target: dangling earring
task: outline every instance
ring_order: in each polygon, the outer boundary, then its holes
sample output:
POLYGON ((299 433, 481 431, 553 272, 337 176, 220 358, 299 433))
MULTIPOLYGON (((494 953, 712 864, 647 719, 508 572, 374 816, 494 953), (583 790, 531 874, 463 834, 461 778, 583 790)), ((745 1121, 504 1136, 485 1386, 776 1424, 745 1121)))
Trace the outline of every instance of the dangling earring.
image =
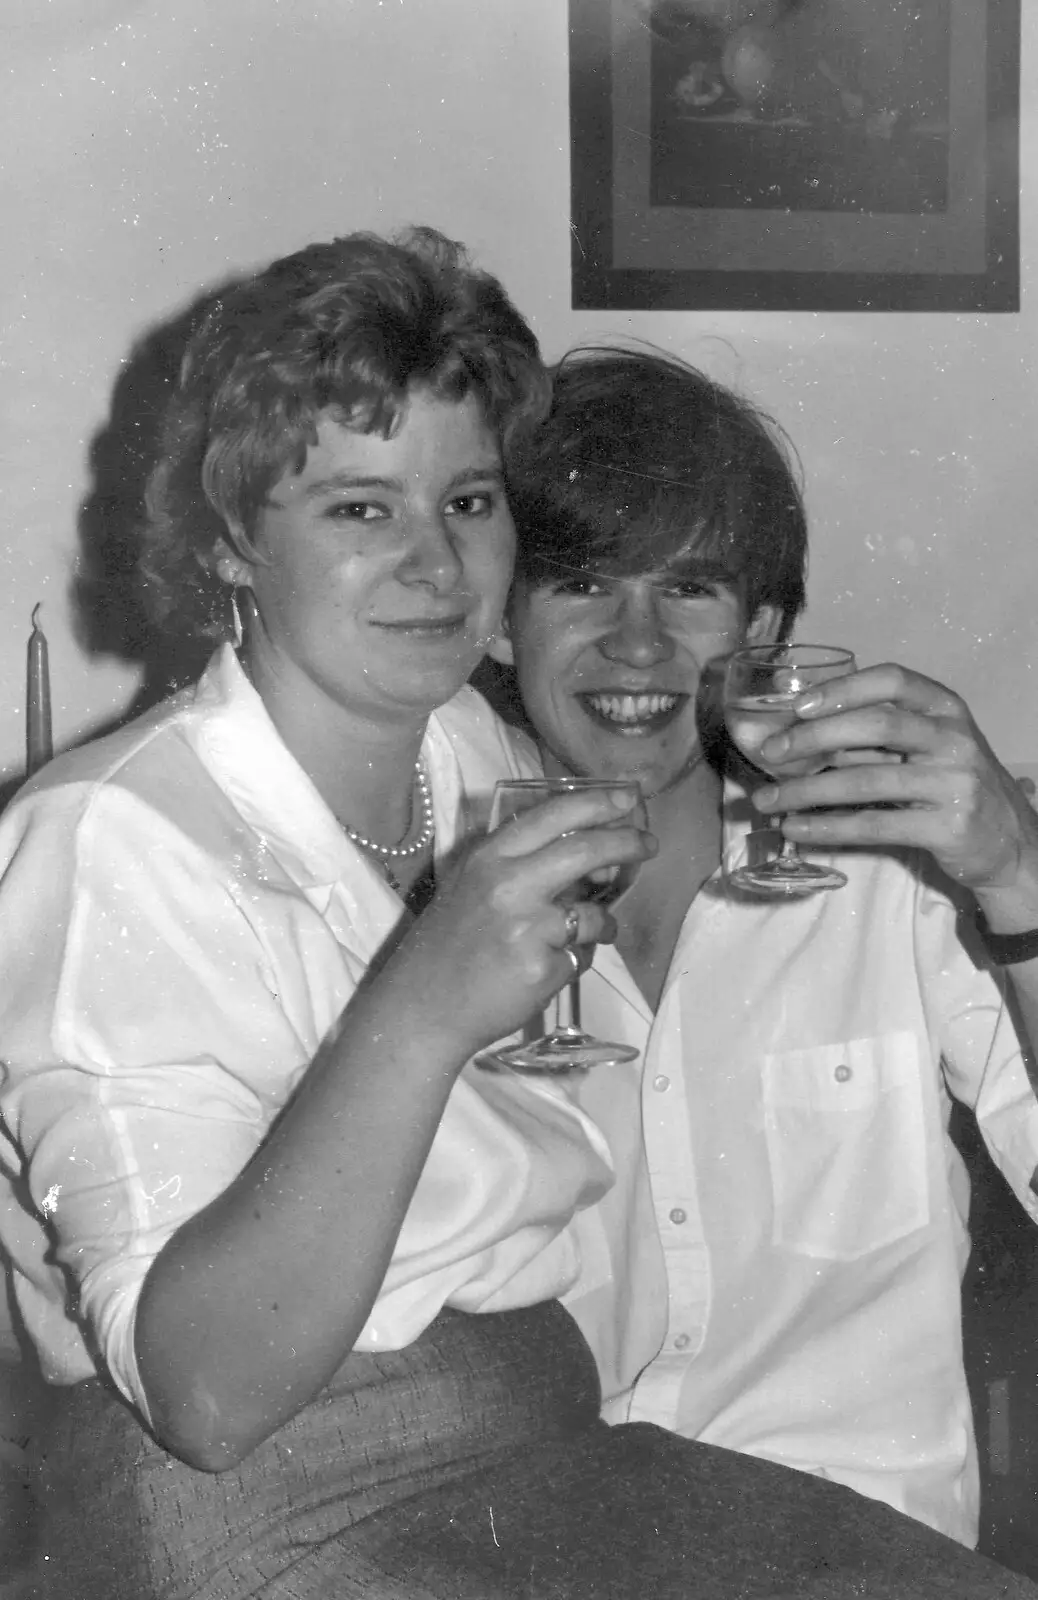
POLYGON ((243 645, 244 633, 242 619, 237 596, 237 587, 232 587, 230 593, 230 607, 233 631, 232 638, 235 650, 239 651, 243 645))
POLYGON ((239 573, 228 557, 224 556, 216 564, 216 574, 229 591, 228 603, 232 628, 232 642, 236 651, 241 649, 244 635, 241 611, 237 597, 239 573))

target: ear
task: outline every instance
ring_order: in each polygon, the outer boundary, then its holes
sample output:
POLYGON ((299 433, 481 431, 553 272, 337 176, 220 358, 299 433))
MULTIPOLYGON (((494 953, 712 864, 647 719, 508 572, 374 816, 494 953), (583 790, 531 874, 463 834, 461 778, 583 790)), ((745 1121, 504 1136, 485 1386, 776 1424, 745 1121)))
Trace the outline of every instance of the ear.
POLYGON ((762 605, 757 610, 747 626, 746 635, 746 644, 751 645, 771 644, 777 641, 782 623, 782 614, 779 607, 768 605, 762 605))
POLYGON ((214 548, 210 563, 212 569, 223 583, 233 588, 249 586, 251 581, 251 568, 249 564, 228 539, 221 539, 214 548))
POLYGON ((500 664, 513 667, 516 661, 510 632, 507 614, 502 617, 498 631, 489 645, 487 652, 491 658, 500 664))

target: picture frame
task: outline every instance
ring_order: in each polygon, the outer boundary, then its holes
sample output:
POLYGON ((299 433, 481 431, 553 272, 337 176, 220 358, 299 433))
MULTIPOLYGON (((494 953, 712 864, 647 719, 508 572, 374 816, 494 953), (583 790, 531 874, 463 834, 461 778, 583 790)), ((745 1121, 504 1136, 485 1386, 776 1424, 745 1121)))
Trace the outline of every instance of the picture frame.
MULTIPOLYGON (((569 0, 573 307, 598 309, 1003 312, 1019 311, 1019 132, 1020 0, 923 0, 899 13, 914 18, 915 32, 867 83, 860 40, 841 41, 832 28, 854 8, 804 0, 791 7, 800 33, 730 35, 699 23, 691 0, 569 0)), ((864 15, 896 9, 897 0, 858 0, 864 15)))

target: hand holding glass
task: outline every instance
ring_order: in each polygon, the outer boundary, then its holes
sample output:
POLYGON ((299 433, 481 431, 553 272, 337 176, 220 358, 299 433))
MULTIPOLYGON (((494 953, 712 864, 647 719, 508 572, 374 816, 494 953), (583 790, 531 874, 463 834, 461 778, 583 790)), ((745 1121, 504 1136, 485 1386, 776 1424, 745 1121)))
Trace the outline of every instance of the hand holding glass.
MULTIPOLYGON (((767 739, 797 722, 795 700, 820 682, 852 672, 856 667, 852 652, 836 647, 809 645, 765 645, 745 648, 732 654, 726 669, 724 696, 726 724, 732 741, 747 760, 760 771, 774 777, 800 777, 819 769, 823 763, 815 760, 769 765, 761 758, 761 748, 767 739)), ((761 894, 802 895, 845 885, 847 876, 836 869, 809 862, 799 855, 795 842, 784 839, 779 856, 759 865, 743 865, 728 876, 732 885, 761 894)))
MULTIPOLYGON (((578 974, 557 994, 555 1022, 549 1032, 534 1040, 482 1052, 475 1059, 478 1066, 495 1071, 504 1068, 530 1075, 582 1072, 594 1065, 613 1065, 635 1059, 639 1052, 630 1046, 597 1039, 580 1028, 578 974)), ((630 791, 636 802, 641 803, 641 790, 636 782, 579 778, 545 778, 499 782, 496 786, 489 827, 489 832, 556 795, 597 790, 608 792, 630 791)), ((564 910, 583 902, 611 905, 632 886, 637 870, 636 863, 625 863, 609 867, 579 880, 557 901, 564 910)))

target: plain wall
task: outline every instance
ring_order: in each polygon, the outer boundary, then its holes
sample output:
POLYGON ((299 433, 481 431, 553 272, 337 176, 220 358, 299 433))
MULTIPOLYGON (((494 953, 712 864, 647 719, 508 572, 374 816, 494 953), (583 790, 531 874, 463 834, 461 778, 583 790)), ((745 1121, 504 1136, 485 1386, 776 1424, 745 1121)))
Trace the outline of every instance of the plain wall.
POLYGON ((133 663, 90 651, 75 628, 70 588, 80 550, 77 518, 92 485, 90 453, 133 341, 221 277, 335 232, 425 220, 466 241, 483 264, 500 274, 553 357, 578 338, 629 333, 665 344, 751 394, 789 430, 803 459, 812 524, 811 606, 799 634, 852 645, 862 661, 899 658, 960 690, 1006 761, 1038 770, 1036 471, 1036 217, 1038 213, 1038 13, 1025 4, 1022 139, 1023 306, 1021 315, 574 313, 570 308, 566 0, 38 0, 0 0, 0 52, 9 76, 0 115, 2 254, 0 584, 0 775, 16 775, 24 759, 24 647, 35 601, 50 643, 56 745, 62 749, 124 712, 141 676, 133 663))

